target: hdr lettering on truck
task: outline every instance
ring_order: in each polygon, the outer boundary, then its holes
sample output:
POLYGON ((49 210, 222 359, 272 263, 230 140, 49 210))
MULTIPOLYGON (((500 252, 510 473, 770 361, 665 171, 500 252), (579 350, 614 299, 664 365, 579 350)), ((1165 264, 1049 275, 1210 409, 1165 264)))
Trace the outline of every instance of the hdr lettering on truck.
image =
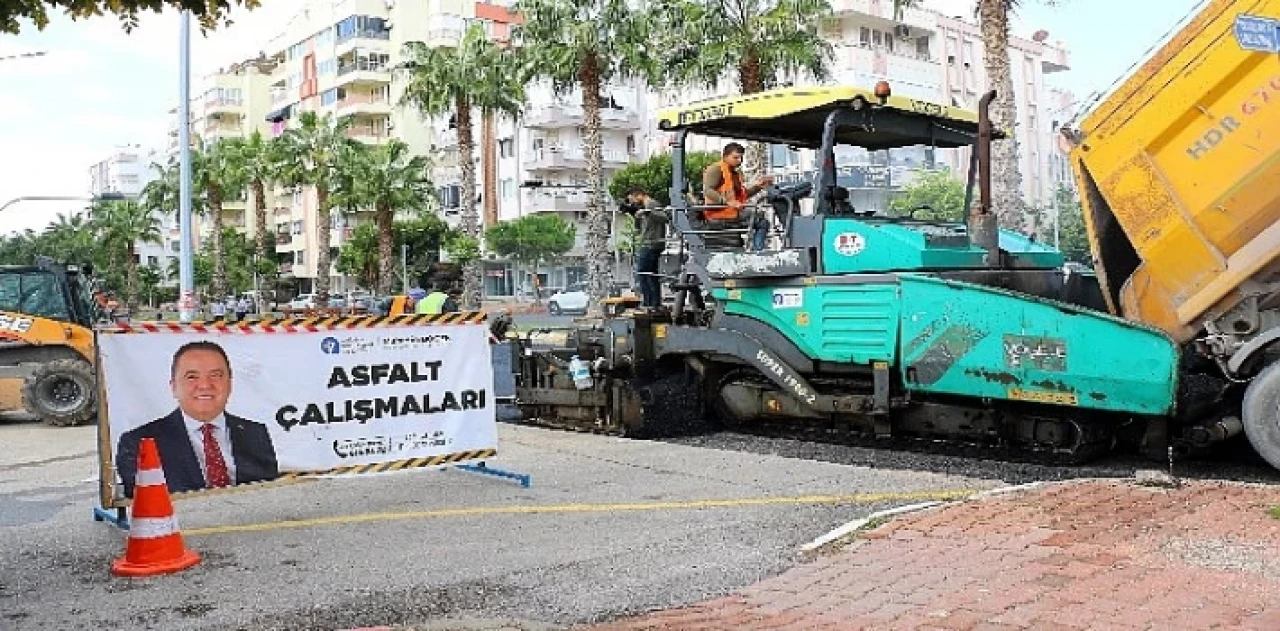
MULTIPOLYGON (((1217 125, 1209 130, 1194 144, 1186 150, 1193 160, 1197 160, 1221 143, 1230 134, 1245 125, 1233 115, 1228 115, 1221 118, 1217 125)), ((1272 105, 1275 101, 1280 100, 1280 76, 1274 76, 1266 83, 1253 92, 1238 108, 1242 117, 1252 116, 1264 108, 1272 105)), ((1245 118, 1245 124, 1249 119, 1245 118)))

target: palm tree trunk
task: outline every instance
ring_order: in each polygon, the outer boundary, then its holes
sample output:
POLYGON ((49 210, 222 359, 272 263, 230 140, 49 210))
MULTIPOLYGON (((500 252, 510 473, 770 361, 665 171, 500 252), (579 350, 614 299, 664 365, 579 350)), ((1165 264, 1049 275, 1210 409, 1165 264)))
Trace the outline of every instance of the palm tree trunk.
POLYGON ((136 306, 136 289, 137 275, 136 246, 131 242, 128 246, 127 252, 126 269, 125 306, 131 313, 136 306))
MULTIPOLYGON (((474 159, 474 144, 471 105, 467 98, 459 97, 456 103, 457 132, 459 148, 461 175, 461 227, 463 234, 476 240, 480 238, 479 219, 476 204, 476 179, 474 159)), ((463 287, 463 300, 462 309, 477 310, 480 304, 481 278, 479 260, 466 261, 462 271, 463 287)))
POLYGON ((496 224, 498 220, 499 204, 497 186, 497 148, 495 116, 493 112, 482 112, 481 150, 483 203, 484 219, 481 227, 488 227, 496 224))
POLYGON ((269 250, 269 232, 267 228, 267 217, 265 187, 264 182, 260 179, 254 179, 252 183, 252 187, 255 200, 255 207, 257 230, 258 252, 259 256, 264 258, 267 257, 269 250))
MULTIPOLYGON (((740 89, 742 94, 753 94, 763 91, 764 87, 762 72, 759 59, 754 53, 747 52, 738 68, 740 89)), ((761 142, 748 142, 746 146, 743 163, 741 169, 749 186, 750 180, 756 179, 764 175, 767 169, 767 150, 765 144, 761 142)))
POLYGON ((327 187, 319 184, 316 188, 317 206, 317 233, 318 245, 315 287, 315 302, 318 309, 328 309, 330 282, 330 258, 331 220, 327 187))
POLYGON ((601 315, 601 301, 607 296, 612 270, 608 263, 609 218, 605 212, 601 124, 600 76, 597 59, 588 54, 579 70, 579 82, 582 92, 584 119, 583 128, 588 180, 587 226, 586 245, 588 292, 589 301, 587 315, 593 317, 601 315))
POLYGON ((375 222, 378 235, 378 281, 377 285, 379 292, 383 295, 390 294, 394 272, 393 241, 393 210, 385 204, 379 204, 375 209, 375 222))
POLYGON ((226 296, 227 274, 223 242, 222 190, 215 186, 209 186, 207 192, 208 209, 211 219, 211 225, 213 249, 213 259, 214 267, 211 280, 211 293, 215 299, 224 300, 226 296))
POLYGON ((1002 228, 1023 232, 1028 228, 1024 210, 1019 163, 1019 148, 1016 134, 1017 122, 1015 98, 1008 52, 1009 21, 1008 0, 980 0, 980 25, 984 49, 984 60, 988 81, 998 94, 991 107, 992 123, 1009 134, 1009 138, 992 143, 992 205, 1002 228))

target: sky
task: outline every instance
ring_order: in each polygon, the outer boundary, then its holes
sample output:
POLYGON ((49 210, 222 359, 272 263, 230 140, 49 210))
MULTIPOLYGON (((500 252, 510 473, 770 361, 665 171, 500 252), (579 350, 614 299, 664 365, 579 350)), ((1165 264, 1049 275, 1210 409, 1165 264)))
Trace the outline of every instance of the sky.
MULTIPOLYGON (((0 35, 0 57, 43 50, 44 57, 0 59, 0 186, 0 205, 19 196, 85 196, 89 188, 88 168, 125 145, 164 149, 171 108, 177 104, 179 91, 179 20, 176 12, 142 15, 140 26, 127 35, 112 15, 76 22, 56 13, 42 32, 25 22, 21 35, 0 35)), ((1052 76, 1051 83, 1072 90, 1079 99, 1113 84, 1150 53, 1152 48, 1205 0, 1024 0, 1013 25, 1013 34, 1026 37, 1040 28, 1049 32, 1049 41, 1063 40, 1071 54, 1072 70, 1052 76)), ((232 26, 204 37, 192 26, 191 91, 198 95, 202 77, 220 67, 256 55, 299 6, 303 0, 262 0, 258 10, 231 12, 232 26)), ((44 227, 58 215, 82 209, 85 202, 19 202, 0 214, 0 234, 44 227)), ((974 0, 926 0, 925 6, 949 15, 973 16, 974 0)))

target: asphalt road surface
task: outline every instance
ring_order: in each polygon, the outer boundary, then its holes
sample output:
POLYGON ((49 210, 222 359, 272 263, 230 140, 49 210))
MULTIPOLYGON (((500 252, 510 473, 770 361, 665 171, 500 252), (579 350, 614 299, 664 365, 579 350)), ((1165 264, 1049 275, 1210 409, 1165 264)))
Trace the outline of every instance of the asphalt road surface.
POLYGON ((884 508, 1000 485, 1000 480, 922 472, 884 470, 751 453, 500 425, 499 456, 489 464, 533 476, 531 489, 507 480, 454 470, 333 478, 176 501, 177 515, 189 547, 204 555, 201 564, 179 574, 139 580, 111 576, 110 563, 124 552, 124 533, 90 517, 96 499, 94 428, 49 428, 30 423, 1 423, 0 436, 0 629, 338 629, 396 623, 423 624, 449 617, 499 618, 558 625, 598 621, 718 596, 782 571, 803 559, 798 547, 847 522, 884 508))

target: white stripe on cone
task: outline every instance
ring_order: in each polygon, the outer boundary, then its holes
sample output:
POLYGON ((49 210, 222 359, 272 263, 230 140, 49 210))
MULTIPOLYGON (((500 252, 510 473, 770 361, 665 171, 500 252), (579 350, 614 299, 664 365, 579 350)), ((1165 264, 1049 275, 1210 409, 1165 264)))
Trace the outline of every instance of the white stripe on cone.
POLYGON ((158 468, 156 469, 146 469, 138 471, 135 480, 135 486, 155 486, 164 485, 166 481, 163 470, 158 468))
POLYGON ((175 516, 159 518, 134 518, 130 523, 130 538, 157 538, 174 534, 180 530, 175 516))

